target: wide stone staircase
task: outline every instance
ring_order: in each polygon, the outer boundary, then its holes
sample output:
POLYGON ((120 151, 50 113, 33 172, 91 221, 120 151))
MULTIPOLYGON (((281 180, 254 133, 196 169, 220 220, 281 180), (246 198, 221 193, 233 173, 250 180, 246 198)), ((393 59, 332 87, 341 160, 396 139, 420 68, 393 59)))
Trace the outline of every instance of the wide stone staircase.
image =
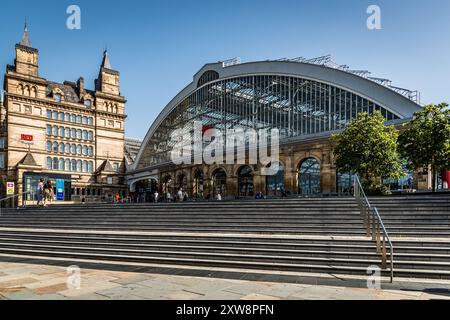
MULTIPOLYGON (((4 257, 30 257, 44 259, 65 259, 69 261, 94 261, 141 265, 158 265, 195 268, 207 268, 213 270, 257 270, 261 272, 285 272, 316 275, 324 274, 358 276, 367 276, 367 267, 375 265, 381 266, 381 256, 376 251, 375 241, 368 237, 355 198, 291 198, 280 200, 168 203, 162 204, 101 205, 33 207, 17 210, 3 209, 0 218, 0 260, 4 257)), ((394 244, 394 265, 395 277, 435 278, 450 279, 450 196, 405 196, 370 199, 377 206, 394 244)), ((387 277, 390 273, 389 267, 382 272, 387 277)))

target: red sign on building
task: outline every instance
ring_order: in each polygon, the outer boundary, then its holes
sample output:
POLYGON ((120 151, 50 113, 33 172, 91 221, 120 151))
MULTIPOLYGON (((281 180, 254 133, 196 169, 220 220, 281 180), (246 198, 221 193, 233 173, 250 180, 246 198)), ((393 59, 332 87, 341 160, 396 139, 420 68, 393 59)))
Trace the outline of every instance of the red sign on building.
POLYGON ((21 140, 24 141, 32 142, 33 140, 33 135, 21 134, 21 140))

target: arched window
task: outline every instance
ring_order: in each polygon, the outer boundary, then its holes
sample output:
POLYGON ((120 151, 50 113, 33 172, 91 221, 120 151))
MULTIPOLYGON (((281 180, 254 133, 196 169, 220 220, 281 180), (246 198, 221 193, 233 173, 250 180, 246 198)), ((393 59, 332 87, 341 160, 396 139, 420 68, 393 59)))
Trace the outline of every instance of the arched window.
POLYGON ((76 172, 77 170, 77 164, 76 160, 72 160, 71 163, 71 171, 76 172))
POLYGON ((48 170, 52 170, 52 159, 51 157, 47 157, 47 168, 48 170))
POLYGON ((270 196, 274 196, 281 195, 285 190, 284 171, 285 171, 283 163, 277 162, 269 165, 266 169, 269 170, 268 174, 266 177, 266 194, 270 196))
POLYGON ((64 113, 63 112, 59 112, 58 115, 58 120, 63 121, 64 121, 64 113))
POLYGON ((79 145, 77 145, 77 154, 80 155, 82 154, 82 147, 79 143, 79 145))
POLYGON ((54 157, 53 160, 53 170, 58 170, 59 161, 57 157, 54 157))
POLYGON ((60 158, 59 161, 59 170, 64 171, 64 159, 60 158))
POLYGON ((54 132, 52 132, 54 136, 58 136, 58 128, 55 124, 55 126, 53 126, 53 130, 52 131, 54 132))
POLYGON ((58 118, 58 112, 54 111, 52 113, 52 118, 53 120, 57 120, 58 118))
POLYGON ((92 100, 87 100, 86 99, 85 104, 88 109, 90 109, 92 104, 91 101, 92 100))
POLYGON ((24 93, 24 88, 22 84, 19 84, 18 89, 17 90, 19 94, 23 95, 24 93))
POLYGON ((88 171, 89 173, 93 173, 93 163, 94 162, 90 161, 88 163, 88 171))
POLYGON ((75 139, 76 137, 76 130, 77 129, 73 128, 71 130, 71 138, 75 139))
POLYGON ((320 164, 318 160, 314 158, 307 158, 300 164, 298 172, 299 194, 306 195, 316 195, 321 193, 321 171, 320 164))
POLYGON ((52 111, 48 109, 47 109, 46 113, 47 111, 47 118, 50 119, 52 118, 52 111))
POLYGON ((87 124, 88 121, 86 116, 83 116, 82 121, 83 124, 87 124))
POLYGON ((55 140, 55 142, 53 142, 53 152, 56 152, 54 153, 58 152, 58 144, 55 140))
POLYGON ((47 152, 51 152, 52 150, 52 142, 51 141, 47 141, 47 152))
POLYGON ((30 96, 30 87, 29 86, 25 86, 25 88, 24 92, 25 96, 30 96))
POLYGON ((76 116, 77 115, 73 114, 71 116, 71 121, 72 123, 76 123, 76 116))
POLYGON ((82 119, 81 115, 78 115, 76 118, 76 122, 78 123, 82 123, 82 119))
POLYGON ((71 144, 67 143, 65 145, 65 153, 68 154, 70 153, 70 145, 71 144))
POLYGON ((93 133, 94 132, 90 131, 88 133, 88 139, 89 141, 93 141, 93 133))
POLYGON ((254 194, 253 174, 253 170, 248 166, 245 166, 241 167, 238 173, 238 189, 239 195, 240 197, 244 197, 253 196, 254 194))
POLYGON ((65 146, 64 143, 60 142, 62 143, 59 143, 59 151, 60 153, 64 153, 65 146))
POLYGON ((82 162, 83 161, 79 160, 77 162, 77 172, 82 172, 82 162))
POLYGON ((36 98, 37 96, 37 91, 35 87, 32 87, 31 90, 31 97, 32 97, 36 98))
POLYGON ((85 161, 83 161, 83 172, 88 172, 88 163, 85 159, 85 161))
POLYGON ((61 137, 65 137, 65 131, 64 127, 59 127, 59 136, 61 137))
POLYGON ((88 121, 88 125, 93 125, 93 118, 91 117, 89 117, 88 121))
POLYGON ((85 144, 85 146, 83 146, 83 152, 82 150, 83 155, 86 155, 84 156, 88 155, 88 148, 85 144))
POLYGON ((65 171, 69 171, 71 170, 71 166, 70 161, 71 160, 67 159, 65 161, 65 171))
POLYGON ((51 125, 47 125, 47 132, 46 130, 47 135, 51 135, 52 133, 52 126, 51 125))
POLYGON ((77 148, 75 144, 72 144, 71 147, 71 153, 75 155, 77 151, 76 148, 77 148))
POLYGON ((60 103, 62 100, 62 95, 59 93, 57 93, 53 95, 54 99, 57 103, 60 103))
POLYGON ((70 122, 70 114, 69 113, 65 113, 65 119, 63 119, 67 122, 70 122))
POLYGON ((66 138, 70 138, 70 128, 65 128, 65 136, 66 138))
POLYGON ((82 131, 83 130, 79 129, 77 131, 77 139, 82 139, 82 131))
POLYGON ((83 130, 83 138, 84 140, 88 140, 88 132, 85 130, 83 130))
POLYGON ((93 156, 93 147, 91 146, 89 146, 88 150, 88 154, 89 156, 93 156))

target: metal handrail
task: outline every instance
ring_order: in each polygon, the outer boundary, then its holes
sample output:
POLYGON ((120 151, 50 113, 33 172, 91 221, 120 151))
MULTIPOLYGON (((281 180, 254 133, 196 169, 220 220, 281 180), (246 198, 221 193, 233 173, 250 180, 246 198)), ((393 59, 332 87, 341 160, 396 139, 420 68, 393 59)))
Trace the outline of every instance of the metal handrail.
POLYGON ((362 217, 363 217, 368 237, 372 237, 372 240, 376 242, 377 253, 381 254, 382 262, 382 269, 387 269, 387 251, 386 244, 389 244, 390 254, 390 282, 393 283, 394 273, 394 247, 387 231, 377 208, 371 205, 365 193, 358 175, 355 175, 354 184, 354 195, 358 203, 362 217))
MULTIPOLYGON (((0 199, 0 217, 2 214, 2 210, 1 203, 11 199, 13 199, 17 198, 21 196, 23 197, 24 195, 29 194, 33 196, 34 196, 34 193, 31 191, 27 191, 19 194, 12 195, 2 199, 0 199)), ((26 207, 26 201, 24 201, 24 203, 22 207, 26 207)))

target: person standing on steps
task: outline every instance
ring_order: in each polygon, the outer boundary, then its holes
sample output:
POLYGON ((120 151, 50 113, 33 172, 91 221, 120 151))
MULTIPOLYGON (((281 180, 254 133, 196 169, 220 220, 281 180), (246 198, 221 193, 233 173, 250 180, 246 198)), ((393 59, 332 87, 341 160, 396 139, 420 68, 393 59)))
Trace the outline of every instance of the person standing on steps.
POLYGON ((38 183, 37 188, 37 206, 41 206, 44 205, 44 200, 43 202, 44 196, 44 180, 41 178, 38 183))
POLYGON ((53 204, 52 203, 54 199, 54 193, 51 181, 49 179, 46 184, 47 196, 47 200, 49 204, 53 204))

